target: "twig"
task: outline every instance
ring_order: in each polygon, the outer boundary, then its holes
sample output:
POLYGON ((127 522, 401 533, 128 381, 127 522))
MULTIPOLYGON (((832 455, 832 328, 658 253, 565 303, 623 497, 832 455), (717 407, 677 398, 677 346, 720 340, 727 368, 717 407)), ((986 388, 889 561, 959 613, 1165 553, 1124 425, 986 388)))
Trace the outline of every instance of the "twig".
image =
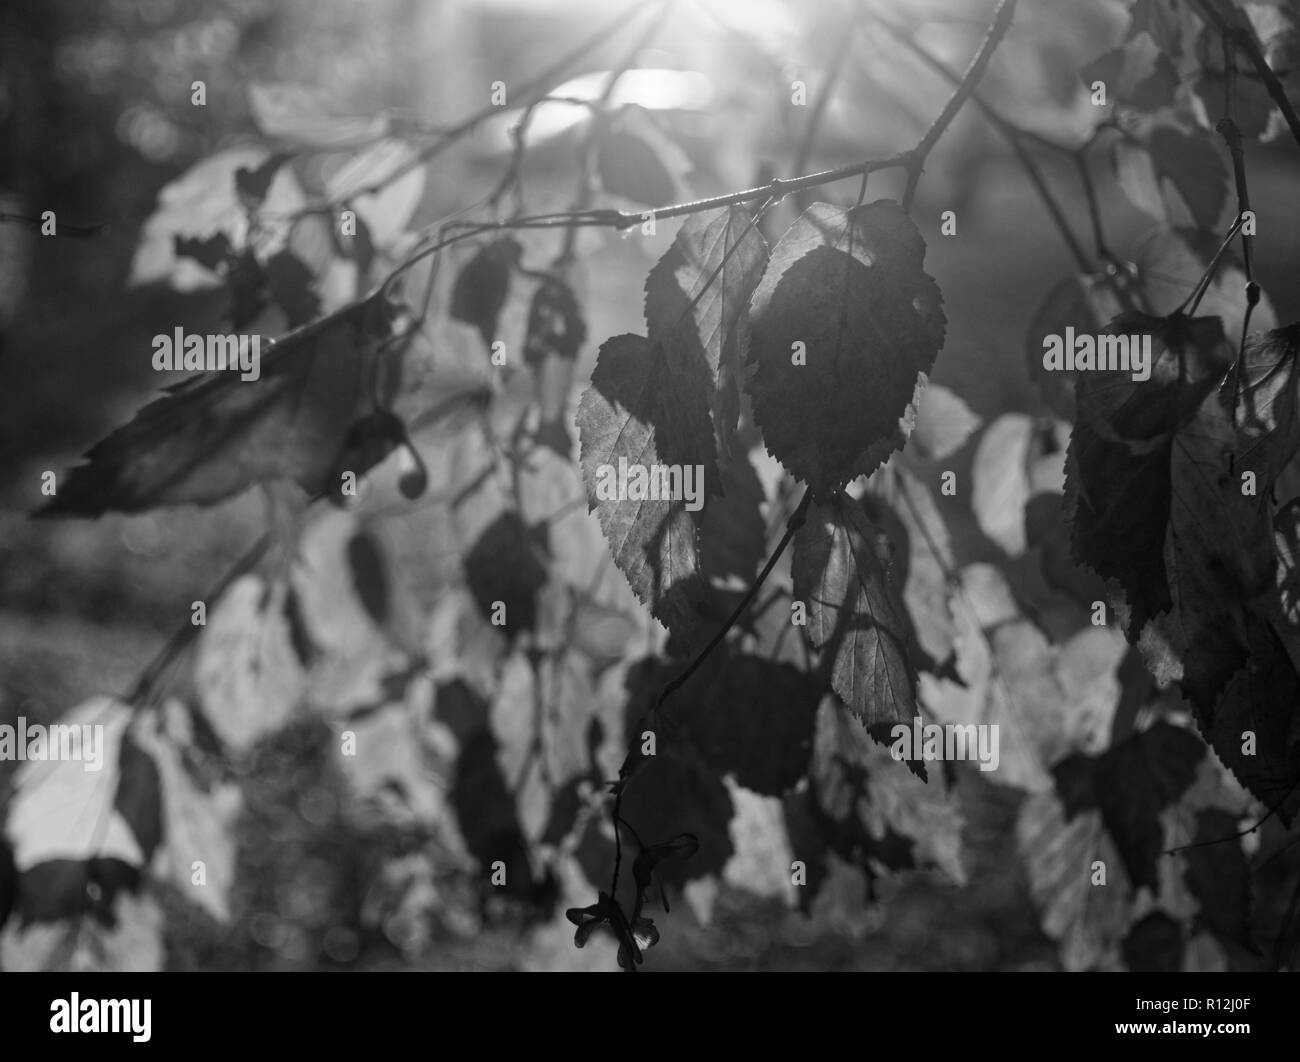
POLYGON ((1230 37, 1242 50, 1250 60, 1270 97, 1279 108, 1297 144, 1300 145, 1300 119, 1281 82, 1269 65, 1253 32, 1249 27, 1233 26, 1211 0, 1195 0, 1198 7, 1209 21, 1226 36, 1230 37))
MULTIPOLYGON (((1073 154, 1074 149, 1057 143, 1014 124, 976 92, 972 94, 971 100, 1010 146, 1044 206, 1081 272, 1091 274, 1095 268, 1069 224, 1063 210, 1053 194, 1040 168, 1026 148, 1026 141, 1060 153, 1073 154)), ((961 76, 923 47, 913 36, 891 22, 882 19, 880 23, 891 35, 931 68, 955 84, 960 84, 961 76)))
MULTIPOLYGON (((762 569, 723 625, 683 671, 663 686, 644 719, 656 715, 668 696, 685 684, 723 640, 747 609, 789 545, 797 531, 804 524, 812 499, 812 493, 805 488, 804 495, 788 521, 784 534, 762 569)), ((615 835, 615 861, 609 895, 615 896, 620 872, 622 852, 619 828, 622 798, 632 763, 632 753, 630 748, 620 768, 618 781, 614 783, 614 801, 611 814, 615 835)))
POLYGON ((909 174, 901 205, 905 211, 909 210, 927 157, 966 101, 972 96, 995 50, 1009 29, 1015 10, 1017 0, 1002 0, 980 49, 968 67, 954 93, 910 155, 908 166, 909 174))

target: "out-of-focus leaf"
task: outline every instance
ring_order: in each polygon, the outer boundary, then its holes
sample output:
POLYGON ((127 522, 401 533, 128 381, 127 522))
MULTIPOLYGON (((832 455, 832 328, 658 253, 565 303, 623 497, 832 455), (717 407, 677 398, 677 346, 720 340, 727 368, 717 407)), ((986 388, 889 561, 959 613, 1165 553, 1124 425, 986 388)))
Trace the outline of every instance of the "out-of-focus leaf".
POLYGON ((351 117, 340 114, 337 102, 329 91, 318 87, 292 83, 254 82, 248 88, 249 107, 258 129, 264 136, 291 147, 338 150, 358 146, 384 135, 390 124, 385 114, 351 117))
MULTIPOLYGON (((250 232, 248 215, 237 191, 235 173, 241 169, 257 169, 271 157, 271 152, 249 145, 227 148, 200 161, 160 191, 158 207, 142 228, 128 281, 132 285, 166 281, 174 290, 189 291, 217 287, 221 279, 183 251, 177 254, 175 238, 205 240, 223 233, 232 248, 244 248, 250 232)), ((278 167, 260 207, 268 219, 289 217, 305 206, 305 197, 290 167, 278 167)), ((268 222, 261 226, 254 251, 262 261, 283 247, 288 237, 288 223, 268 222)))
POLYGON ((489 349, 495 339, 500 315, 507 299, 511 272, 516 267, 522 248, 512 237, 502 237, 486 245, 467 262, 455 279, 450 299, 449 312, 451 317, 476 327, 489 349))
MULTIPOLYGON (((289 333, 261 352, 259 378, 245 381, 237 370, 212 370, 169 388, 163 397, 143 407, 133 420, 104 438, 85 455, 88 462, 74 469, 39 515, 95 516, 107 511, 137 512, 178 504, 212 504, 239 493, 256 483, 291 479, 314 497, 338 487, 331 475, 350 427, 373 409, 370 382, 381 343, 391 335, 396 309, 377 295, 289 333)), ((367 467, 350 468, 359 478, 367 467)))
POLYGON ((426 180, 426 168, 411 145, 400 139, 388 138, 369 146, 337 168, 326 180, 326 194, 333 202, 347 202, 365 221, 373 247, 383 250, 391 248, 406 229, 421 202, 426 180), (376 191, 370 190, 376 185, 383 185, 376 191))
POLYGON ((981 420, 956 393, 947 388, 931 384, 924 390, 917 412, 916 424, 908 444, 922 457, 928 460, 939 461, 950 457, 964 446, 973 433, 979 429, 981 420))

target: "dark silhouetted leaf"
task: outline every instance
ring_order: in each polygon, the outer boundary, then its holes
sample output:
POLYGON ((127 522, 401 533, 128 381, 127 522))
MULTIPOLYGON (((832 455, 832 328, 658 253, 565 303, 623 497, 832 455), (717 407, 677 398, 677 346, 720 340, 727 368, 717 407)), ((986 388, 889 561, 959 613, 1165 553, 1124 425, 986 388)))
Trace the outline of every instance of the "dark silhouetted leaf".
POLYGON ((1155 911, 1134 925, 1124 939, 1122 949, 1125 964, 1131 971, 1171 973, 1181 970, 1184 945, 1184 934, 1181 924, 1160 911, 1155 911))
POLYGON ((280 167, 289 160, 289 155, 277 153, 272 155, 255 168, 241 167, 235 170, 235 181, 237 194, 247 210, 255 211, 260 208, 268 193, 271 183, 280 167))
POLYGON ((733 773, 738 784, 764 795, 780 795, 795 785, 807 772, 820 689, 814 679, 794 666, 740 653, 729 658, 704 697, 695 702, 689 715, 682 713, 681 720, 708 763, 722 773, 733 773))
POLYGON ((264 267, 265 277, 273 299, 286 315, 290 328, 296 328, 317 318, 321 312, 320 299, 312 287, 314 276, 304 263, 287 249, 271 257, 264 267))
POLYGON ((750 298, 767 262, 767 247, 748 214, 737 206, 687 217, 670 248, 650 272, 646 282, 645 314, 649 341, 660 344, 671 371, 681 380, 681 387, 701 387, 707 392, 718 454, 723 460, 730 451, 740 411, 740 382, 750 298))
POLYGON ((537 595, 547 579, 545 555, 534 534, 514 511, 505 511, 487 527, 465 555, 464 568, 469 589, 484 619, 494 621, 497 603, 504 604, 503 630, 512 635, 535 628, 537 618, 537 595))
POLYGON ((1068 820, 1093 808, 1099 809, 1104 825, 1117 846, 1130 880, 1158 892, 1157 860, 1163 847, 1163 827, 1159 817, 1162 810, 1176 802, 1194 781, 1198 765, 1206 753, 1204 744, 1188 731, 1162 722, 1144 732, 1136 733, 1098 757, 1073 756, 1054 767, 1058 792, 1068 820))
POLYGON ((547 277, 538 284, 531 301, 528 314, 524 352, 524 362, 535 368, 549 356, 573 360, 587 337, 587 326, 576 298, 569 284, 547 277))
POLYGON ((1249 863, 1236 835, 1239 831, 1237 817, 1220 809, 1210 808, 1197 814, 1197 829, 1192 848, 1183 853, 1186 863, 1185 879, 1188 887, 1199 903, 1196 924, 1209 930, 1222 939, 1236 943, 1252 951, 1256 949, 1252 929, 1252 887, 1249 863))
POLYGON ((507 299, 511 272, 517 263, 521 252, 519 243, 511 237, 503 237, 487 244, 468 261, 456 277, 451 294, 449 312, 451 317, 476 327, 489 348, 495 340, 499 317, 507 299))
POLYGON ((695 606, 703 591, 697 542, 699 512, 688 510, 686 498, 641 498, 601 498, 601 480, 616 488, 621 464, 650 473, 666 465, 701 473, 695 477, 700 503, 715 486, 714 439, 704 394, 684 387, 673 377, 661 348, 639 335, 620 335, 607 340, 601 347, 590 387, 584 394, 577 414, 583 475, 591 511, 596 513, 617 565, 637 595, 671 631, 688 632, 696 620, 695 606))
POLYGON ((938 287, 922 268, 926 246, 917 228, 895 202, 882 200, 848 211, 816 203, 795 222, 773 250, 768 267, 753 296, 749 358, 754 371, 749 382, 755 417, 770 452, 823 499, 855 477, 870 473, 906 441, 913 420, 918 389, 943 343, 946 324, 938 287))

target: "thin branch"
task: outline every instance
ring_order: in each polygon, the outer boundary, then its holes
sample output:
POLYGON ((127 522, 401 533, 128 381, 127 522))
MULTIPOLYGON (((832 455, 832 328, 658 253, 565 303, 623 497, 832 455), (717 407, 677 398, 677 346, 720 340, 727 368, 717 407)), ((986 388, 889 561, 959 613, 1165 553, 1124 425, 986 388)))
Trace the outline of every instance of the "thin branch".
POLYGON ((905 211, 909 210, 927 157, 966 101, 972 96, 995 50, 1009 29, 1016 8, 1016 0, 1002 0, 980 49, 968 67, 953 95, 917 145, 910 154, 908 182, 903 196, 902 205, 905 211))
POLYGON ((1222 33, 1232 38, 1250 60, 1273 102, 1278 106, 1296 142, 1300 146, 1300 119, 1280 80, 1269 65, 1251 28, 1232 25, 1211 0, 1194 0, 1206 19, 1222 33))
MULTIPOLYGON (((785 533, 748 590, 716 633, 685 669, 662 687, 655 701, 643 719, 655 716, 669 695, 685 684, 724 639, 750 605, 805 520, 812 501, 812 493, 806 489, 803 496, 787 523, 785 533)), ((620 768, 618 780, 613 784, 614 800, 611 814, 615 835, 615 860, 609 896, 615 896, 621 867, 622 849, 618 826, 621 819, 621 807, 624 788, 631 771, 632 753, 630 748, 620 768)))
MULTIPOLYGON (((1014 124, 976 92, 972 94, 971 100, 1010 146, 1052 220, 1080 271, 1091 274, 1096 268, 1069 224, 1042 171, 1024 145, 1027 141, 1060 153, 1073 154, 1074 149, 1057 143, 1014 124)), ((891 22, 881 19, 880 23, 891 35, 931 68, 954 84, 961 84, 961 75, 954 71, 916 41, 914 36, 891 22)))
MULTIPOLYGON (((852 44, 860 21, 861 8, 856 8, 841 29, 839 41, 828 66, 827 71, 807 120, 791 166, 791 172, 797 174, 803 170, 810 158, 817 134, 852 44)), ((796 197, 796 212, 801 214, 806 205, 803 195, 796 197)))
MULTIPOLYGON (((550 93, 557 78, 572 66, 605 43, 643 13, 644 7, 634 3, 542 72, 514 90, 528 101, 525 107, 534 105, 550 93)), ((348 199, 377 193, 405 175, 433 158, 476 129, 482 123, 501 112, 501 106, 490 104, 443 131, 439 138, 417 151, 408 159, 383 176, 352 192, 348 199)), ((317 204, 307 209, 315 213, 331 213, 346 204, 343 199, 317 204)))

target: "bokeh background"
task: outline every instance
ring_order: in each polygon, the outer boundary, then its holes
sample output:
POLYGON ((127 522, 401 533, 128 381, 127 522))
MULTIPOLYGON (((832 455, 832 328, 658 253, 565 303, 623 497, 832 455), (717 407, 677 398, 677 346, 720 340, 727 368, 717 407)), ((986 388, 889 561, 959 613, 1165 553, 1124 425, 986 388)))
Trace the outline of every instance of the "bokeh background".
MULTIPOLYGON (((110 228, 95 239, 42 239, 32 227, 0 223, 0 720, 50 720, 92 696, 127 690, 211 580, 248 546, 262 517, 257 499, 240 498, 208 511, 181 510, 55 523, 29 521, 43 470, 67 468, 88 445, 131 415, 158 385, 145 352, 157 331, 214 331, 225 302, 220 290, 128 284, 143 227, 166 184, 213 151, 254 138, 246 88, 258 80, 326 84, 351 113, 390 111, 414 122, 447 126, 483 106, 488 84, 524 82, 612 14, 609 3, 574 0, 8 0, 0 17, 0 197, 6 211, 110 228), (189 106, 192 81, 207 82, 207 107, 189 106)), ((612 968, 608 949, 574 950, 570 927, 482 913, 457 877, 402 877, 400 852, 357 825, 348 783, 328 754, 330 732, 304 723, 265 749, 248 769, 231 932, 198 915, 175 896, 160 896, 167 969, 612 968), (387 874, 421 917, 376 922, 369 914, 387 874)), ((837 878, 811 917, 723 888, 704 927, 689 904, 664 920, 654 968, 1054 969, 1057 947, 1041 933, 1015 849, 1012 825, 1019 796, 970 773, 966 804, 967 885, 919 870, 879 882, 877 903, 863 904, 861 877, 837 878)), ((986 421, 1006 412, 1045 412, 1025 370, 1025 329, 1048 288, 1074 267, 1009 149, 973 107, 966 108, 928 161, 915 213, 928 241, 927 267, 944 291, 950 331, 934 374, 986 421), (939 212, 957 211, 960 239, 939 236, 939 212)), ((678 5, 671 22, 638 56, 619 92, 663 119, 688 159, 684 186, 701 197, 792 174, 808 111, 789 107, 789 81, 802 77, 815 95, 835 51, 844 8, 833 1, 703 0, 678 5)), ((1024 4, 980 91, 1016 122, 1062 140, 1082 139, 1093 121, 1076 70, 1119 37, 1123 5, 1038 0, 1024 4)), ((844 68, 804 165, 825 168, 910 147, 951 91, 884 38, 863 37, 844 68)), ((633 239, 583 232, 578 279, 592 339, 579 355, 578 380, 589 374, 598 340, 639 327, 643 280, 654 258, 633 239)), ((474 209, 509 163, 512 113, 487 123, 431 166, 415 216, 416 227, 474 209)), ((537 120, 527 163, 529 211, 566 209, 572 196, 579 114, 553 107, 537 120)), ((981 39, 990 5, 959 0, 900 0, 885 8, 920 25, 933 52, 960 69, 981 39)), ((1271 217, 1300 217, 1293 143, 1252 148, 1251 177, 1256 206, 1271 217)), ((1294 225, 1259 241, 1258 275, 1283 322, 1300 314, 1294 271, 1300 232, 1294 225)), ((1096 165, 1112 244, 1123 253, 1150 225, 1096 165)), ((588 94, 628 47, 622 39, 582 57, 561 93, 588 94)), ((1069 166, 1050 154, 1041 160, 1078 233, 1088 232, 1082 190, 1069 166)), ((474 374, 468 352, 432 381, 433 392, 457 393, 474 374)), ((993 547, 952 512, 961 560, 978 561, 993 547)), ((890 174, 872 178, 872 197, 897 190, 890 174)), ((774 236, 792 216, 786 206, 770 220, 774 236)), ((426 574, 431 586, 452 578, 451 568, 426 574)), ((838 202, 857 191, 837 185, 838 202)))

